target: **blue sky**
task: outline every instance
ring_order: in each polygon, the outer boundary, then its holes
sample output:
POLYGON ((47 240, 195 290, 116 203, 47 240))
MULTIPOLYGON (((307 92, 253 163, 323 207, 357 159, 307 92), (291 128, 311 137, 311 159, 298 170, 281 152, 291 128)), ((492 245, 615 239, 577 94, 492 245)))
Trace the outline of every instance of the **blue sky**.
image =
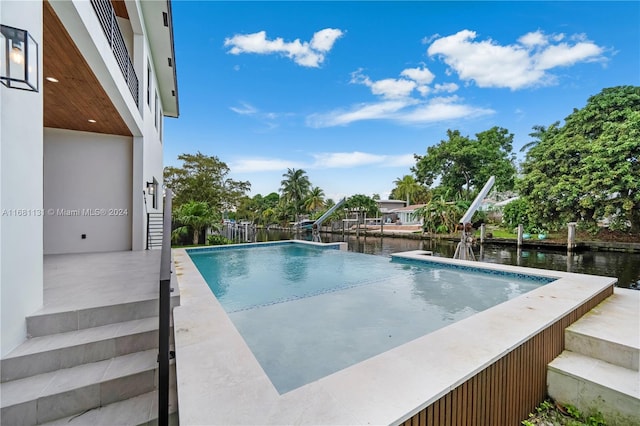
POLYGON ((180 109, 180 119, 165 119, 165 165, 179 165, 178 154, 200 152, 218 157, 231 168, 230 178, 252 182, 252 195, 277 191, 286 168, 303 168, 314 185, 323 189, 328 199, 357 194, 389 196, 394 180, 410 173, 414 154, 425 154, 427 147, 445 139, 448 128, 470 136, 498 125, 514 133, 514 151, 529 141, 532 127, 561 120, 607 86, 640 85, 640 2, 279 2, 172 1, 180 109))

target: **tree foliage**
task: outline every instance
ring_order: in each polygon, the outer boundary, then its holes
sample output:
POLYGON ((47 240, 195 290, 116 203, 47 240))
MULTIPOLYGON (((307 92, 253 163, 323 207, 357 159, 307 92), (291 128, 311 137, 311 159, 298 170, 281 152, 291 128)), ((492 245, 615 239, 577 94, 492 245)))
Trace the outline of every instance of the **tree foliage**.
POLYGON ((541 133, 539 142, 528 151, 523 167, 524 176, 519 185, 520 192, 527 200, 535 219, 551 227, 558 227, 569 221, 583 220, 592 224, 605 217, 621 220, 629 223, 633 231, 640 229, 640 86, 620 86, 604 89, 598 94, 589 98, 584 108, 574 110, 565 120, 564 127, 554 124, 541 133))
POLYGON ((183 162, 182 167, 165 167, 164 172, 165 184, 174 190, 174 204, 176 208, 191 201, 205 202, 210 207, 218 211, 228 210, 236 206, 240 198, 244 196, 250 190, 250 183, 246 181, 236 181, 227 177, 230 171, 229 167, 215 156, 207 156, 199 152, 195 154, 180 154, 177 159, 183 162))
POLYGON ((397 178, 394 182, 395 187, 391 192, 390 197, 393 199, 406 200, 407 205, 426 202, 428 198, 428 192, 426 188, 415 180, 415 178, 411 175, 405 175, 401 178, 397 178))
POLYGON ((301 169, 289 168, 286 173, 283 174, 280 191, 284 200, 292 205, 296 216, 304 211, 304 202, 308 194, 311 187, 311 184, 305 171, 301 169))
POLYGON ((430 187, 439 179, 440 193, 458 194, 468 200, 472 198, 472 190, 479 191, 492 174, 496 177, 495 187, 500 191, 513 189, 516 170, 513 163, 514 157, 512 150, 513 136, 506 128, 494 127, 486 131, 477 133, 475 139, 464 136, 457 130, 447 130, 448 140, 442 140, 439 144, 428 147, 425 156, 415 155, 416 163, 412 170, 416 177, 418 182, 430 187))
POLYGON ((361 213, 366 213, 368 217, 373 217, 379 212, 378 205, 374 199, 366 195, 362 194, 355 194, 347 199, 344 205, 347 209, 361 213))
POLYGON ((188 226, 193 232, 193 244, 198 244, 200 234, 206 227, 214 227, 219 228, 221 217, 219 213, 210 207, 206 202, 198 201, 190 201, 179 206, 174 213, 173 217, 175 221, 184 226, 188 226))

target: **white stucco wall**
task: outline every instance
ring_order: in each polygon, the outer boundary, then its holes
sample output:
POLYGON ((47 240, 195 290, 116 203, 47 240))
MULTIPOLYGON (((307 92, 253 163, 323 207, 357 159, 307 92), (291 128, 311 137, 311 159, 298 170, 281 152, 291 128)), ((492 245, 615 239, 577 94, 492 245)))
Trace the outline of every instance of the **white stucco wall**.
POLYGON ((41 307, 43 298, 43 247, 42 232, 43 228, 42 203, 43 136, 42 132, 43 114, 42 71, 42 2, 2 1, 0 7, 0 23, 28 30, 39 45, 39 92, 30 92, 7 88, 0 84, 0 211, 4 213, 0 217, 0 270, 1 338, 0 355, 4 355, 27 338, 25 317, 41 307), (20 210, 25 214, 18 216, 20 210))
POLYGON ((44 248, 44 254, 131 250, 132 184, 133 139, 129 137, 45 128, 44 133, 44 248))

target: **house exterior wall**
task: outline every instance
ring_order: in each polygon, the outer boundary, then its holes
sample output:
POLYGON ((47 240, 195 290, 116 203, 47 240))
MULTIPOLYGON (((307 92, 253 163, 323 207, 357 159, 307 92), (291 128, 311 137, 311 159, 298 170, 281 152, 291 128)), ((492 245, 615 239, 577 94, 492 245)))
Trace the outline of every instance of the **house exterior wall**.
POLYGON ((58 129, 44 128, 44 207, 46 213, 44 217, 44 254, 51 254, 131 250, 132 244, 131 232, 132 226, 132 199, 131 195, 132 181, 133 142, 131 137, 108 135, 58 129))
POLYGON ((29 92, 0 86, 0 211, 0 272, 1 336, 0 355, 4 355, 23 341, 26 335, 25 316, 40 308, 43 298, 43 243, 42 238, 43 226, 42 207, 43 155, 42 136, 43 114, 42 67, 42 6, 40 2, 7 1, 3 0, 0 5, 0 19, 3 24, 28 30, 38 44, 39 84, 40 92, 29 92))
MULTIPOLYGON (((163 177, 163 156, 160 135, 162 115, 156 117, 155 94, 158 86, 154 69, 151 75, 151 99, 147 104, 147 66, 153 63, 150 46, 139 4, 136 2, 129 20, 117 18, 139 82, 139 104, 135 104, 91 5, 88 1, 73 0, 68 2, 52 2, 52 6, 71 36, 132 133, 131 179, 127 193, 130 197, 129 206, 130 225, 127 235, 130 241, 126 249, 141 250, 146 248, 146 212, 161 212, 159 202, 154 210, 151 197, 145 194, 147 182, 152 182, 154 178, 159 182, 160 202, 163 177)), ((89 249, 95 246, 85 244, 89 249)), ((77 233, 75 229, 69 232, 77 233)))

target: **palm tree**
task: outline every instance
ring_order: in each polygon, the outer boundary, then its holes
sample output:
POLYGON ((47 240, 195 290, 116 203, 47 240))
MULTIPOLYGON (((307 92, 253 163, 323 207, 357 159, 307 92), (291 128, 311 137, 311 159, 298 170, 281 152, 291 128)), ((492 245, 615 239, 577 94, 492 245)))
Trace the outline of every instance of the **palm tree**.
POLYGON ((304 202, 305 209, 309 212, 314 213, 321 209, 325 206, 324 197, 324 193, 322 189, 318 187, 312 187, 307 197, 304 202))
POLYGON ((412 175, 405 175, 401 178, 397 178, 393 183, 397 186, 394 191, 395 196, 400 197, 405 197, 407 205, 410 205, 410 201, 413 196, 419 193, 422 187, 415 179, 412 175))
POLYGON ((529 142, 522 146, 519 152, 524 152, 536 146, 546 138, 552 135, 556 132, 560 122, 555 122, 548 127, 541 125, 535 125, 532 127, 533 131, 528 135, 536 139, 529 142))
POLYGON ((298 221, 298 216, 302 209, 304 201, 309 191, 311 184, 305 171, 301 169, 289 168, 286 173, 282 175, 284 179, 281 182, 281 186, 280 190, 285 200, 293 205, 296 217, 296 221, 298 221))
POLYGON ((192 201, 181 205, 174 213, 174 218, 176 222, 189 227, 193 230, 193 244, 198 245, 199 237, 201 231, 208 227, 213 227, 220 228, 220 222, 221 218, 219 214, 211 208, 209 206, 206 202, 192 201))

